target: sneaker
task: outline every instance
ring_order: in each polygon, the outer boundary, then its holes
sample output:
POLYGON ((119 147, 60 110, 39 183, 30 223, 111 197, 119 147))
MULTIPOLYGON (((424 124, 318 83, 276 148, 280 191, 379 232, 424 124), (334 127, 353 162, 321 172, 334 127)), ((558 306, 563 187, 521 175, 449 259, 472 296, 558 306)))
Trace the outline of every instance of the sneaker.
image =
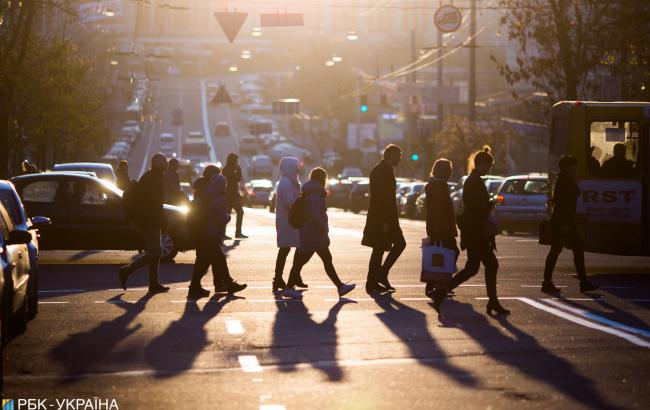
POLYGON ((556 287, 552 282, 548 281, 549 282, 545 281, 542 284, 541 291, 545 293, 556 293, 561 291, 560 288, 556 287))
POLYGON ((598 289, 600 288, 596 285, 590 282, 590 281, 586 279, 580 281, 580 292, 590 292, 598 289))
POLYGON ((221 284, 214 284, 215 292, 216 293, 226 293, 228 290, 228 285, 224 283, 219 283, 221 284))
POLYGON ((197 287, 190 287, 188 293, 188 298, 200 298, 207 297, 210 295, 210 291, 199 286, 197 287))
POLYGON ((287 288, 282 291, 282 296, 287 297, 293 299, 302 299, 303 296, 302 293, 292 288, 287 288))
POLYGON ((356 286, 356 284, 344 284, 339 287, 338 288, 338 294, 340 298, 352 291, 356 286))
POLYGON ((170 288, 166 286, 164 286, 160 284, 156 284, 154 285, 150 285, 149 288, 148 292, 152 294, 163 293, 168 292, 170 288))
POLYGON ((128 265, 127 265, 120 267, 118 270, 119 281, 121 286, 125 291, 127 288, 126 284, 129 272, 128 265))
POLYGON ((232 281, 227 287, 227 293, 231 295, 239 292, 243 290, 247 287, 247 284, 240 284, 236 282, 232 281))
POLYGON ((387 291, 387 289, 382 285, 376 282, 367 282, 365 286, 366 288, 366 292, 370 294, 371 293, 382 293, 387 291))

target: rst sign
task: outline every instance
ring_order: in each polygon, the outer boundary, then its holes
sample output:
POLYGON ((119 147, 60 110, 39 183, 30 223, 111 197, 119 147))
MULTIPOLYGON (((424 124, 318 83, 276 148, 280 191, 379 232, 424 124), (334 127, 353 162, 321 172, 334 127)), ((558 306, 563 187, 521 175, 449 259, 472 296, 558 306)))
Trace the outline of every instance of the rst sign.
POLYGON ((630 223, 628 224, 640 223, 642 218, 642 187, 641 183, 637 181, 626 181, 586 180, 579 183, 581 194, 577 204, 577 213, 586 216, 589 222, 594 223, 630 223))

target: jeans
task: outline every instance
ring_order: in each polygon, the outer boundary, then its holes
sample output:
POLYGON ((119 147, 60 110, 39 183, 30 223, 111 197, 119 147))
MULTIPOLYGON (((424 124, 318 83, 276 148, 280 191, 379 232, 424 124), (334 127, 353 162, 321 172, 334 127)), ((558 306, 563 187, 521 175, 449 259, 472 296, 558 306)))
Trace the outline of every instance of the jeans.
POLYGON ((367 279, 368 282, 375 282, 382 278, 387 277, 390 270, 402 253, 407 245, 402 233, 395 239, 391 247, 385 260, 382 262, 384 251, 383 249, 378 247, 373 248, 369 264, 369 269, 367 279))
POLYGON ((334 284, 335 286, 339 287, 343 285, 337 274, 332 261, 332 256, 328 247, 317 251, 305 251, 298 248, 294 256, 293 264, 287 284, 287 287, 292 288, 300 281, 300 273, 303 266, 308 263, 315 252, 322 260, 327 275, 334 284))
POLYGON ((211 264, 212 267, 213 281, 216 288, 220 284, 227 284, 232 282, 227 264, 226 257, 222 249, 220 240, 209 236, 201 236, 197 241, 196 258, 193 270, 190 286, 194 288, 201 286, 201 280, 206 273, 211 264))
POLYGON ((467 255, 468 259, 463 270, 454 275, 446 285, 446 290, 449 291, 454 289, 477 274, 481 263, 485 266, 485 281, 487 293, 489 300, 497 300, 496 280, 498 268, 498 262, 491 243, 487 242, 483 243, 473 244, 467 247, 467 255))
POLYGON ((153 286, 159 284, 159 265, 162 254, 162 250, 160 242, 161 238, 161 231, 159 228, 155 228, 136 226, 136 229, 143 239, 145 244, 145 251, 136 257, 127 267, 127 271, 129 275, 138 269, 146 265, 149 265, 149 286, 153 286))

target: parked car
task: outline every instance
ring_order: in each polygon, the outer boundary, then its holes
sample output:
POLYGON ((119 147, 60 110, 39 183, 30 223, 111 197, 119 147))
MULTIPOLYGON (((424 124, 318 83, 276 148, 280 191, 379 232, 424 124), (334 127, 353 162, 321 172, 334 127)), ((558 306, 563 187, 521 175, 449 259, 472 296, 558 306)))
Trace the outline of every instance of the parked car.
POLYGON ((269 205, 272 192, 274 188, 273 184, 270 180, 264 179, 257 180, 252 180, 244 185, 244 205, 251 207, 258 205, 265 207, 269 205))
POLYGON ((215 136, 218 137, 227 137, 231 135, 230 128, 229 124, 225 122, 218 122, 216 127, 215 130, 215 136))
POLYGON ((34 298, 36 305, 38 302, 38 293, 33 291, 37 289, 33 283, 30 287, 30 258, 22 255, 28 255, 28 246, 33 239, 32 233, 19 229, 12 221, 4 205, 0 203, 0 266, 2 270, 2 279, 0 297, 0 341, 3 347, 8 342, 13 331, 22 332, 26 327, 30 314, 30 308, 34 303, 29 298, 34 298))
POLYGON ((31 318, 36 315, 38 308, 38 255, 39 247, 37 230, 51 224, 48 218, 40 216, 29 218, 25 209, 15 188, 11 182, 0 180, 0 203, 5 209, 15 229, 30 233, 32 240, 27 245, 30 265, 29 274, 30 280, 28 284, 27 292, 29 296, 28 303, 28 314, 31 318))
POLYGON ((341 177, 342 179, 346 179, 350 177, 360 177, 364 176, 362 170, 358 167, 344 167, 341 173, 341 177))
POLYGON ((329 179, 327 188, 328 194, 326 200, 328 207, 337 208, 347 211, 349 207, 350 197, 350 193, 353 186, 351 182, 345 179, 329 179))
POLYGON ((249 172, 252 176, 257 177, 266 176, 271 177, 273 173, 273 164, 271 158, 267 155, 256 155, 252 157, 249 172))
POLYGON ((176 144, 176 138, 175 134, 166 132, 160 134, 160 144, 162 145, 167 143, 168 144, 176 144))
POLYGON ((529 174, 509 177, 505 179, 496 197, 495 215, 499 227, 505 231, 511 233, 521 230, 534 231, 538 228, 540 222, 547 217, 547 208, 549 183, 547 174, 529 174))
MULTIPOLYGON (((424 188, 421 193, 416 200, 415 213, 414 217, 417 219, 424 220, 426 219, 426 193, 424 188)), ((449 190, 452 195, 457 185, 457 184, 453 182, 448 182, 449 190)))
POLYGON ((416 201, 420 195, 424 190, 426 183, 422 182, 413 182, 407 185, 407 190, 401 197, 398 202, 398 212, 400 216, 411 218, 415 217, 416 211, 416 201))
MULTIPOLYGON (((132 250, 143 249, 144 245, 133 224, 125 219, 121 201, 123 192, 112 184, 91 175, 71 172, 49 172, 45 173, 18 176, 11 179, 24 205, 28 215, 42 215, 51 219, 52 224, 40 230, 40 249, 59 249, 90 250, 99 249, 132 250)), ((163 261, 171 261, 178 252, 193 248, 186 226, 186 210, 178 207, 165 204, 164 209, 169 225, 163 230, 161 241, 163 261)))
MULTIPOLYGON (((458 216, 462 214, 464 210, 464 204, 462 200, 463 188, 464 183, 467 178, 467 174, 466 176, 461 177, 457 185, 457 189, 451 194, 452 202, 455 216, 458 216)), ((503 181, 504 177, 500 176, 492 175, 486 175, 481 177, 486 184, 486 188, 490 188, 491 181, 503 181)))
POLYGON ((258 145, 257 140, 254 136, 250 135, 246 135, 241 137, 239 142, 240 144, 240 154, 256 154, 258 150, 258 145))
POLYGON ((63 163, 54 165, 52 171, 78 171, 93 172, 98 178, 114 183, 116 182, 116 176, 112 166, 108 163, 83 163, 63 163))
POLYGON ((364 210, 368 210, 370 198, 369 197, 370 195, 369 182, 363 181, 355 184, 351 190, 349 198, 349 209, 354 213, 358 213, 364 210))

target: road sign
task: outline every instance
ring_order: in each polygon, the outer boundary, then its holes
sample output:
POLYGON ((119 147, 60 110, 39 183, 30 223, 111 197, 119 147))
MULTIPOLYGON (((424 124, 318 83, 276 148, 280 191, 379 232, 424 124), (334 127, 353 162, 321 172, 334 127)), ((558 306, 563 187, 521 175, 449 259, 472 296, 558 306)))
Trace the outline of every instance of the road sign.
POLYGON ((214 15, 221 27, 224 33, 231 43, 234 41, 247 17, 248 13, 234 12, 215 12, 214 15))
POLYGON ((232 103, 232 102, 231 98, 224 85, 220 85, 218 90, 215 96, 212 101, 214 103, 232 103))
POLYGON ((445 32, 453 32, 457 30, 460 26, 462 22, 462 15, 459 9, 452 5, 446 5, 439 8, 434 15, 434 22, 436 26, 440 31, 445 32))
POLYGON ((303 26, 304 22, 303 13, 269 13, 265 14, 261 14, 261 27, 271 27, 294 26, 303 26))

